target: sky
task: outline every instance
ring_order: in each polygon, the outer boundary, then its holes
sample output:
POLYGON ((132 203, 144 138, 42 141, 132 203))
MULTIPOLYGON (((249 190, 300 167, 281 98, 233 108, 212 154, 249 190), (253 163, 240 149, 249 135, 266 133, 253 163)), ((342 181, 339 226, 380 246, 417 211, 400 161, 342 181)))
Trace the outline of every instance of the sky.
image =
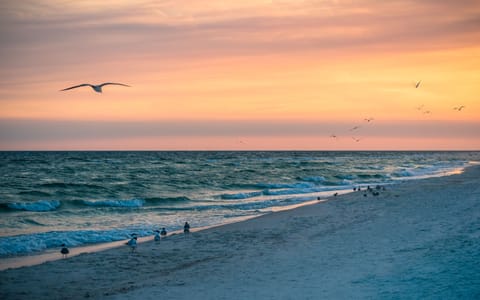
POLYGON ((480 150, 480 1, 466 0, 450 1, 368 0, 360 1, 324 0, 244 0, 70 1, 64 0, 22 1, 2 0, 0 6, 0 150, 480 150), (120 82, 130 86, 105 86, 102 93, 96 93, 89 86, 60 92, 64 88, 83 83, 99 84, 103 82, 120 82))

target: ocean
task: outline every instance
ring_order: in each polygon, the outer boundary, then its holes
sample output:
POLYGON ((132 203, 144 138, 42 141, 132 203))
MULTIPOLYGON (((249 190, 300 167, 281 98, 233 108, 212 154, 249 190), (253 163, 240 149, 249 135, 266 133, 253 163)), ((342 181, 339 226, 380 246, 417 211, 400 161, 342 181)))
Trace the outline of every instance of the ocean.
POLYGON ((285 151, 164 151, 155 152, 135 151, 109 152, 39 152, 0 152, 0 258, 41 253, 48 250, 58 249, 62 243, 70 247, 90 245, 128 239, 133 232, 139 236, 147 236, 164 227, 170 232, 181 229, 187 220, 193 228, 222 224, 329 197, 336 193, 351 192, 352 188, 392 184, 397 182, 458 173, 468 165, 480 163, 480 152, 359 152, 285 151))

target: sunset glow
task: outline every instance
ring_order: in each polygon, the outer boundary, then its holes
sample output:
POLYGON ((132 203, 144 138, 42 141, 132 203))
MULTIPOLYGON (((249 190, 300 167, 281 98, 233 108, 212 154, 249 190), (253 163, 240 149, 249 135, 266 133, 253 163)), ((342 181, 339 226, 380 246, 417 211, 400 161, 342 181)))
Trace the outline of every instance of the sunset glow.
POLYGON ((480 4, 476 1, 329 1, 185 1, 93 1, 68 2, 53 0, 33 1, 3 1, 0 6, 0 149, 5 150, 256 150, 427 150, 480 150, 480 4), (96 84, 108 81, 127 83, 132 87, 106 86, 102 95, 87 87, 60 92, 63 88, 82 83, 96 84))

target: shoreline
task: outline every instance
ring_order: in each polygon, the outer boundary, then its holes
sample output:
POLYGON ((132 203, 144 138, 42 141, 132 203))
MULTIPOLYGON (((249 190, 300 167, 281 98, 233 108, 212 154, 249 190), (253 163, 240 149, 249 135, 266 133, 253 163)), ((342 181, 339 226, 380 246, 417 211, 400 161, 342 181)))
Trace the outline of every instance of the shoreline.
POLYGON ((474 298, 480 296, 480 266, 476 263, 480 250, 480 166, 470 166, 462 174, 403 182, 389 187, 377 197, 355 193, 340 195, 334 200, 264 215, 244 221, 193 232, 187 237, 177 234, 157 243, 149 241, 140 244, 134 254, 126 246, 76 256, 69 259, 53 261, 34 266, 0 271, 0 298, 5 299, 48 299, 57 298, 80 299, 92 297, 96 299, 191 299, 197 297, 209 299, 245 299, 255 297, 259 299, 376 298, 426 298, 434 296, 440 298, 474 298))
MULTIPOLYGON (((17 268, 33 266, 44 263, 63 259, 59 254, 59 249, 48 249, 40 254, 30 254, 14 256, 10 257, 0 258, 0 271, 17 268)), ((274 207, 271 211, 252 216, 244 216, 222 223, 199 227, 192 228, 191 231, 196 232, 227 225, 234 223, 241 222, 254 218, 262 217, 267 214, 274 213, 282 211, 295 209, 299 207, 318 204, 319 200, 310 200, 305 202, 284 206, 274 207)), ((128 239, 88 245, 69 248, 70 252, 67 259, 83 254, 93 253, 124 246, 128 239)), ((422 177, 407 178, 391 183, 387 184, 387 186, 402 184, 406 182, 422 180, 433 178, 438 178, 461 174, 467 169, 476 165, 480 165, 480 163, 470 162, 468 166, 430 175, 424 178, 422 177)), ((322 195, 320 202, 335 200, 334 193, 341 195, 355 193, 355 191, 342 189, 344 190, 318 192, 318 195, 322 195), (330 195, 326 197, 323 195, 330 195)), ((153 240, 152 236, 138 237, 139 243, 143 243, 153 240)), ((178 230, 169 232, 168 236, 172 235, 181 234, 183 230, 178 230)), ((366 185, 359 185, 365 187, 366 185)))
MULTIPOLYGON (((106 250, 119 248, 125 246, 129 239, 122 240, 96 244, 69 248, 70 252, 67 258, 62 258, 58 249, 52 249, 45 251, 45 253, 29 255, 10 257, 4 259, 0 259, 0 271, 25 267, 29 267, 53 261, 69 259, 79 255, 88 254, 105 251, 106 250)), ((243 220, 228 223, 208 226, 189 229, 192 232, 196 232, 207 229, 230 224, 236 222, 242 222, 243 220)), ((153 236, 146 236, 144 237, 139 237, 137 241, 138 245, 148 242, 153 241, 153 236)), ((184 230, 177 230, 168 233, 166 237, 171 237, 177 235, 182 234, 184 230)), ((249 219, 249 217, 245 217, 245 221, 249 219)))
MULTIPOLYGON (((25 267, 29 267, 53 261, 68 259, 79 255, 93 253, 123 247, 128 242, 128 238, 123 240, 96 244, 69 248, 70 252, 67 258, 63 258, 59 253, 59 249, 49 249, 43 253, 30 255, 24 255, 4 258, 0 258, 0 272, 5 270, 25 267)), ((313 205, 319 202, 319 200, 313 200, 277 208, 269 212, 263 213, 259 215, 238 217, 228 222, 199 227, 193 227, 189 230, 193 233, 228 225, 235 223, 247 221, 247 220, 260 217, 266 214, 289 210, 304 206, 313 205)), ((137 243, 140 244, 153 241, 153 236, 147 236, 143 237, 139 237, 137 243)), ((183 234, 183 230, 176 230, 168 233, 166 237, 170 237, 183 234)), ((320 200, 320 202, 327 201, 328 200, 320 200)))

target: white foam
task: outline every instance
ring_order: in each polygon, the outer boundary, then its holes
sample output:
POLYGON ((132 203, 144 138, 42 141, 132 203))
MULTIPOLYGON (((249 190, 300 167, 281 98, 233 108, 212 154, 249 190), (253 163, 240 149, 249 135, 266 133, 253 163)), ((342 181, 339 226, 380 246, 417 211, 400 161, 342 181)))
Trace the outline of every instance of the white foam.
POLYGON ((84 200, 82 201, 85 205, 92 206, 117 207, 142 207, 144 204, 144 200, 140 199, 133 199, 129 200, 84 200))
POLYGON ((0 257, 38 252, 43 251, 47 249, 59 247, 63 244, 69 247, 74 247, 84 245, 102 243, 122 240, 130 237, 130 234, 135 233, 139 236, 147 236, 153 234, 153 231, 149 228, 131 228, 129 229, 101 230, 60 231, 56 231, 6 237, 0 238, 0 257))
POLYGON ((296 183, 290 183, 292 184, 286 183, 263 183, 257 184, 258 187, 270 189, 295 188, 310 188, 315 186, 315 184, 307 182, 298 182, 296 183))

